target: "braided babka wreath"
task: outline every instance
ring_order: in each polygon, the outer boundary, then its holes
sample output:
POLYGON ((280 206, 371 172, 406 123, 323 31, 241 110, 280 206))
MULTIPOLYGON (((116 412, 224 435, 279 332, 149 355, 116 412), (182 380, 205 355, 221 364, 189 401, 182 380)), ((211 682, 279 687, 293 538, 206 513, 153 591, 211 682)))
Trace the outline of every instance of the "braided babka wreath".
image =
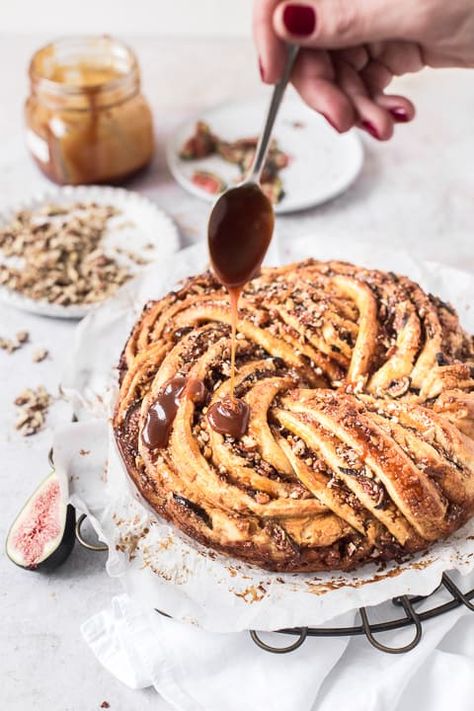
POLYGON ((250 416, 246 433, 238 440, 212 430, 206 416, 209 406, 229 394, 230 354, 230 317, 227 293, 209 273, 189 279, 180 290, 146 306, 126 345, 120 363, 120 390, 114 418, 115 436, 128 472, 143 496, 158 513, 200 543, 268 569, 282 571, 316 571, 352 568, 370 560, 397 560, 451 534, 474 514, 474 347, 472 338, 461 329, 455 310, 407 278, 337 262, 308 261, 267 271, 247 285, 241 299, 237 339, 236 396, 249 404, 250 416), (178 374, 204 384, 200 399, 181 397, 166 446, 154 449, 144 442, 143 429, 149 411, 167 383, 178 374))

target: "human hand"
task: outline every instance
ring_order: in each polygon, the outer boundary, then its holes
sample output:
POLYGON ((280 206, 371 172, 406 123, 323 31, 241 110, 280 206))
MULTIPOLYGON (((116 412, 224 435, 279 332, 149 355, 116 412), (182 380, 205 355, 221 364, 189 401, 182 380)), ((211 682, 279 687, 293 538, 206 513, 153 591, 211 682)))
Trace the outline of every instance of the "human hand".
POLYGON ((300 45, 301 49, 292 77, 292 83, 305 102, 320 113, 341 133, 358 124, 380 141, 392 137, 394 124, 413 120, 415 113, 414 105, 405 97, 386 94, 385 90, 395 76, 418 71, 425 67, 474 67, 474 3, 470 0, 360 0, 305 0, 301 3, 276 0, 254 0, 254 32, 263 82, 271 84, 277 82, 283 70, 288 42, 300 45))

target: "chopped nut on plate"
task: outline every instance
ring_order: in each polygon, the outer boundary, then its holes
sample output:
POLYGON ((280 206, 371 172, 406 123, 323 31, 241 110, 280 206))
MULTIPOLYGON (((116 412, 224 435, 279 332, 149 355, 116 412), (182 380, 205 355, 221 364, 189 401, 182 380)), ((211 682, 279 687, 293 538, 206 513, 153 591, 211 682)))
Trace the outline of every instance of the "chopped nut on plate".
POLYGON ((140 266, 144 266, 150 263, 150 260, 140 256, 140 255, 133 251, 117 247, 115 250, 117 253, 125 256, 131 261, 140 266))
MULTIPOLYGON (((0 265, 0 284, 35 300, 64 305, 91 304, 102 300, 111 295, 133 275, 128 267, 119 263, 112 254, 106 253, 104 241, 109 227, 109 220, 121 213, 114 206, 92 203, 76 203, 68 205, 46 205, 36 210, 25 210, 18 212, 8 224, 0 228, 0 250, 3 254, 3 261, 0 265)), ((127 251, 128 258, 142 265, 142 257, 127 251)), ((28 337, 25 331, 16 336, 21 343, 20 334, 28 337)))

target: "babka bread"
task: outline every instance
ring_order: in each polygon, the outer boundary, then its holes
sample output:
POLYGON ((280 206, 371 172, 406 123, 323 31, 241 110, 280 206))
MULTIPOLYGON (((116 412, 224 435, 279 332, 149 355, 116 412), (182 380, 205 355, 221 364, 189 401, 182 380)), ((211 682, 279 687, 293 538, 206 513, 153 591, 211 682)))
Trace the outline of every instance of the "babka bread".
POLYGON ((398 560, 445 537, 465 523, 474 512, 474 343, 463 329, 453 308, 405 277, 341 263, 309 261, 267 270, 247 285, 241 298, 237 335, 236 397, 248 404, 250 414, 243 435, 236 437, 220 434, 209 424, 208 408, 229 395, 230 355, 230 316, 227 293, 209 273, 189 279, 180 290, 146 306, 127 343, 120 362, 120 389, 113 422, 116 440, 131 479, 154 510, 201 544, 273 571, 346 570, 372 560, 398 560))

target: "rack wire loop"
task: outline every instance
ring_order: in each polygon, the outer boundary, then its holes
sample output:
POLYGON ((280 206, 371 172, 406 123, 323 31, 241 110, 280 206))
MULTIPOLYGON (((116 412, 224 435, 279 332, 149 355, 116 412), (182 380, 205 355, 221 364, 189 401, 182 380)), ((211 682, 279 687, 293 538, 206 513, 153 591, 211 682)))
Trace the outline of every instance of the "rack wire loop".
POLYGON ((269 652, 277 654, 285 654, 296 650, 305 642, 308 632, 308 628, 304 627, 300 628, 295 628, 295 632, 299 632, 298 638, 292 643, 284 647, 278 647, 269 644, 263 641, 255 630, 250 630, 249 633, 254 643, 263 650, 269 652))
POLYGON ((82 527, 84 522, 87 517, 87 514, 82 514, 77 520, 75 530, 75 534, 77 539, 82 546, 87 549, 95 552, 108 551, 108 546, 100 543, 98 544, 89 543, 83 536, 82 531, 82 527))
POLYGON ((474 612, 474 605, 467 596, 463 593, 446 573, 443 573, 442 578, 442 583, 445 587, 455 599, 467 607, 470 611, 474 612))
MULTIPOLYGON (((399 654, 411 651, 417 646, 421 639, 423 630, 422 625, 429 620, 449 612, 463 605, 470 611, 474 611, 474 605, 471 601, 474 597, 474 588, 464 594, 445 572, 444 573, 439 586, 428 596, 399 596, 392 599, 392 604, 403 608, 405 615, 400 618, 370 623, 365 606, 359 609, 362 624, 348 627, 311 627, 305 628, 307 637, 326 637, 357 636, 365 635, 370 644, 379 651, 392 654, 399 654), (406 627, 415 627, 415 636, 410 643, 402 647, 396 648, 383 644, 376 639, 375 634, 394 631, 406 627), (443 585, 450 595, 450 600, 418 612, 414 609, 414 605, 429 600, 443 585)), ((289 628, 277 630, 281 634, 299 636, 301 628, 289 628)), ((260 644, 261 639, 256 640, 255 635, 251 634, 252 639, 259 647, 268 651, 276 651, 270 645, 260 644)), ((283 648, 285 652, 293 650, 291 646, 287 648, 283 648)), ((298 639, 299 646, 304 642, 298 639)))
POLYGON ((415 628, 415 635, 411 642, 401 647, 391 647, 380 642, 376 639, 373 633, 373 628, 371 627, 365 607, 360 608, 359 611, 361 617, 363 630, 370 644, 380 651, 391 654, 401 654, 413 650, 419 643, 422 636, 422 627, 420 619, 407 596, 401 596, 399 600, 406 614, 406 618, 415 628))

